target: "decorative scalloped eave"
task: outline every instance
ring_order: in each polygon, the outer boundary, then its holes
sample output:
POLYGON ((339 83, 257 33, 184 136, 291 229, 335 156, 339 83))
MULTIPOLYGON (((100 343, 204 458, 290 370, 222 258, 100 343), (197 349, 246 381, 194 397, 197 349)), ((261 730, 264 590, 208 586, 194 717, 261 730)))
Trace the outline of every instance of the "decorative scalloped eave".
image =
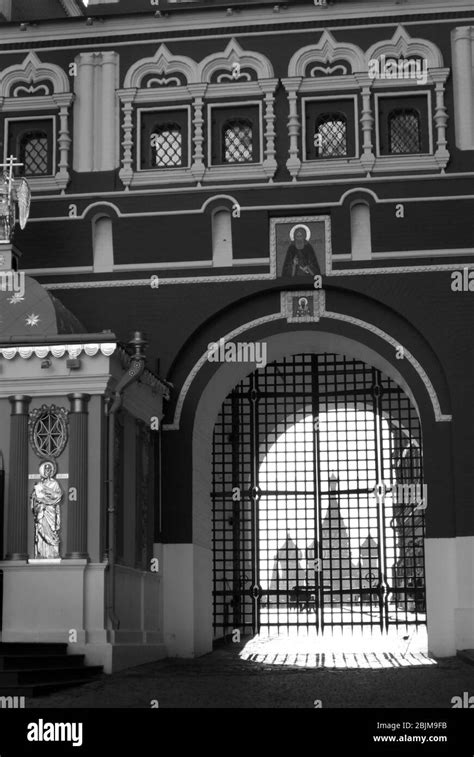
POLYGON ((86 344, 60 345, 40 345, 0 348, 0 355, 9 361, 17 356, 27 360, 34 355, 42 360, 50 354, 57 358, 62 357, 67 354, 69 358, 76 358, 83 352, 89 356, 95 356, 99 351, 105 356, 109 356, 113 354, 117 347, 116 343, 90 343, 86 344))

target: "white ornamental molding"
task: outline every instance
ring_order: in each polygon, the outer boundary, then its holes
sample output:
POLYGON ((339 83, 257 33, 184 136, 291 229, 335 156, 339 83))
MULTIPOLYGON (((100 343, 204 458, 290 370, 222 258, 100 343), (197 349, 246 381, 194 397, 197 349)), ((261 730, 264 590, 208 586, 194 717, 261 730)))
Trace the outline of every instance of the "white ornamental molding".
POLYGON ((397 58, 419 57, 426 61, 427 66, 429 70, 443 67, 443 58, 440 50, 435 44, 426 39, 411 37, 409 33, 400 24, 390 40, 383 40, 375 43, 365 53, 367 67, 369 60, 378 59, 383 55, 387 58, 397 58))
POLYGON ((0 97, 8 98, 13 96, 12 89, 13 85, 17 82, 22 82, 35 83, 45 79, 50 81, 52 85, 53 94, 62 94, 70 92, 69 80, 64 70, 58 66, 50 63, 43 63, 39 58, 35 52, 30 52, 26 57, 22 63, 12 65, 3 70, 0 75, 0 97))
MULTIPOLYGON (((318 295, 319 302, 317 306, 321 317, 341 321, 373 333, 379 338, 387 343, 396 351, 401 345, 392 336, 370 323, 348 315, 325 310, 325 299, 324 290, 319 290, 318 295)), ((452 422, 452 415, 443 413, 436 390, 429 377, 417 359, 402 344, 405 357, 415 370, 424 385, 430 399, 436 422, 452 422)), ((208 351, 206 350, 191 369, 181 388, 176 404, 174 416, 172 423, 162 425, 164 431, 179 431, 181 418, 185 400, 192 384, 199 372, 208 362, 208 351)), ((238 326, 230 332, 218 338, 226 342, 231 341, 245 332, 281 319, 288 321, 288 309, 283 295, 280 302, 282 311, 264 316, 238 326)))
MULTIPOLYGON (((351 73, 359 72, 363 72, 367 70, 366 58, 361 48, 354 44, 338 42, 335 38, 329 31, 325 30, 317 44, 309 45, 297 51, 290 60, 288 70, 288 77, 305 77, 308 65, 312 63, 328 64, 336 60, 345 60, 351 65, 351 73)), ((314 68, 311 72, 314 77, 314 68)))
POLYGON ((124 81, 124 88, 127 89, 131 88, 138 89, 142 88, 142 80, 148 75, 168 75, 171 73, 181 73, 187 83, 196 83, 200 80, 198 76, 198 66, 197 62, 187 56, 173 55, 169 50, 165 44, 161 44, 154 56, 142 59, 133 64, 127 72, 124 81))
POLYGON ((46 358, 50 353, 54 358, 59 358, 66 355, 70 358, 77 358, 83 353, 88 356, 92 357, 99 353, 107 357, 112 355, 117 348, 117 343, 87 343, 89 344, 55 345, 37 345, 14 347, 8 347, 0 348, 0 356, 8 360, 12 360, 17 356, 24 359, 30 359, 33 355, 41 359, 46 358))
POLYGON ((223 52, 211 54, 200 62, 198 72, 198 80, 203 83, 210 83, 213 75, 216 71, 229 70, 232 74, 232 70, 236 64, 242 69, 249 68, 255 72, 258 80, 271 79, 275 76, 272 65, 267 57, 254 51, 245 51, 236 40, 232 38, 223 52))

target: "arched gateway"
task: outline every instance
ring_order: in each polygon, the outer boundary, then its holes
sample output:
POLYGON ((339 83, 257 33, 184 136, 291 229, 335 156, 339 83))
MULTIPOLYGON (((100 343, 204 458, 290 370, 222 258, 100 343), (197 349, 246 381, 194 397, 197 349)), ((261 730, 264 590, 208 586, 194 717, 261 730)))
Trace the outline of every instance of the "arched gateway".
POLYGON ((322 632, 326 629, 369 628, 387 632, 392 628, 425 625, 426 619, 424 549, 426 490, 422 482, 422 446, 420 420, 410 398, 395 381, 368 363, 326 351, 318 354, 302 353, 279 359, 242 379, 225 400, 215 426, 212 445, 213 617, 215 639, 238 629, 244 635, 259 632, 272 633, 297 629, 322 632))

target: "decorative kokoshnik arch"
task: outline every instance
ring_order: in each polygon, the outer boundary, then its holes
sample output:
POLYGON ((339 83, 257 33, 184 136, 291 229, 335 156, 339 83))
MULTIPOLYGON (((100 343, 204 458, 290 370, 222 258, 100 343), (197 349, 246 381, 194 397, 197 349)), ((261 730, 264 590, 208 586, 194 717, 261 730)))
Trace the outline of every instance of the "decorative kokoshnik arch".
MULTIPOLYGON (((389 334, 371 323, 345 314, 325 310, 325 291, 314 293, 318 298, 319 313, 312 320, 317 321, 321 318, 326 318, 344 322, 350 324, 373 334, 386 343, 392 348, 395 354, 398 349, 403 348, 404 357, 411 365, 416 372, 428 393, 436 422, 450 422, 453 417, 449 414, 443 413, 437 391, 423 367, 415 357, 397 340, 389 334)), ((185 400, 195 378, 208 360, 208 352, 207 349, 190 371, 182 386, 176 405, 173 422, 162 426, 164 430, 179 430, 181 417, 185 400)), ((221 342, 230 342, 240 335, 257 327, 280 320, 288 321, 288 314, 285 293, 281 292, 281 312, 261 317, 241 325, 221 338, 221 342)), ((408 392, 412 397, 412 392, 408 392)))

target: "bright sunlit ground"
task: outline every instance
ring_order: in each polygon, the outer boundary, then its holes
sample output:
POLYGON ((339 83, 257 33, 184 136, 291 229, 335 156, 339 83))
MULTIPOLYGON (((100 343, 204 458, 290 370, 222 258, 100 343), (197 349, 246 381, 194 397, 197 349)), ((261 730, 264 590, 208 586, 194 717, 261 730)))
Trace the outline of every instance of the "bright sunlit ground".
POLYGON ((394 629, 381 633, 379 629, 340 629, 328 630, 321 634, 305 629, 290 629, 284 632, 271 630, 260 633, 247 642, 240 654, 241 659, 265 664, 283 666, 294 666, 306 668, 395 668, 425 665, 436 665, 436 661, 428 655, 426 626, 394 629))

